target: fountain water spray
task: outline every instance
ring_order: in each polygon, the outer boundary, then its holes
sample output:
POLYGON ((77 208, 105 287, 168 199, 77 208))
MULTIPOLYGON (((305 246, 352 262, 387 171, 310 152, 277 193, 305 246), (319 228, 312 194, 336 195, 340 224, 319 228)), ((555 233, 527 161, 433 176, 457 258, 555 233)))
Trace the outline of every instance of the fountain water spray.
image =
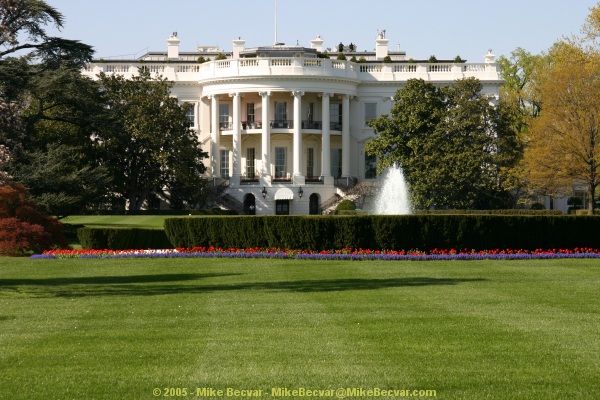
POLYGON ((398 165, 394 165, 386 170, 383 175, 382 180, 381 187, 376 197, 375 206, 375 214, 391 215, 406 214, 411 214, 412 210, 409 193, 409 189, 404 177, 402 170, 398 165))

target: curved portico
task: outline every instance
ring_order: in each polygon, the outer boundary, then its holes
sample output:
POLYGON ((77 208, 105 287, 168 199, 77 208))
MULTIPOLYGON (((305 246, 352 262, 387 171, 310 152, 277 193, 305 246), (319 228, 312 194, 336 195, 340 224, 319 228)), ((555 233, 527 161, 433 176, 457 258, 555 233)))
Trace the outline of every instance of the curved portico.
POLYGON ((230 188, 251 184, 270 187, 274 182, 297 186, 304 185, 308 182, 324 185, 333 185, 334 177, 349 176, 350 164, 350 139, 349 129, 350 99, 356 95, 357 82, 339 80, 335 82, 320 79, 292 79, 282 76, 279 80, 239 79, 232 81, 223 79, 200 81, 204 98, 210 99, 211 164, 214 177, 230 178, 230 188))

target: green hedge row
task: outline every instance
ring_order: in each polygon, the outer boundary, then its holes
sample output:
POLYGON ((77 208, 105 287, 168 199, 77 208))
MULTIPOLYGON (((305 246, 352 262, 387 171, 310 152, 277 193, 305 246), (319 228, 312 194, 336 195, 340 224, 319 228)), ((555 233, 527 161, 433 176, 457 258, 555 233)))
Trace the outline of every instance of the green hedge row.
POLYGON ((420 210, 416 211, 416 214, 444 215, 454 214, 465 215, 528 215, 532 216, 551 215, 563 215, 561 210, 549 210, 541 209, 543 210, 529 209, 500 209, 496 210, 420 210))
MULTIPOLYGON (((553 215, 563 215, 561 210, 546 210, 524 209, 501 209, 497 210, 418 210, 414 211, 414 214, 419 215, 528 215, 532 216, 553 215)), ((368 210, 336 210, 332 213, 335 215, 371 215, 372 212, 368 210)), ((587 211, 584 213, 579 213, 576 215, 587 215, 587 211)))
POLYGON ((364 216, 293 216, 177 218, 165 219, 165 233, 175 247, 209 246, 242 248, 255 246, 319 250, 349 247, 371 249, 415 249, 428 250, 436 248, 443 249, 520 249, 592 247, 600 248, 600 218, 595 217, 545 216, 448 215, 419 215, 393 216, 368 215, 364 216))
POLYGON ((164 249, 173 248, 173 246, 167 237, 164 230, 160 229, 136 228, 91 228, 86 227, 77 229, 77 235, 83 249, 108 249, 113 250, 136 249, 164 249))

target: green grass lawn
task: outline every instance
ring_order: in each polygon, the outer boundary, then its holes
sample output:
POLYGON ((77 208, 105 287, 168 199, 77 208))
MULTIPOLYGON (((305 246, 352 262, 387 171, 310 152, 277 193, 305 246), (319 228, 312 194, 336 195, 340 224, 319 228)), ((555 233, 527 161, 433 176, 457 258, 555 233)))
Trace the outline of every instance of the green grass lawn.
POLYGON ((435 390, 439 399, 596 399, 600 397, 600 260, 581 260, 396 262, 339 262, 335 261, 192 259, 39 260, 0 258, 0 397, 14 399, 151 399, 154 389, 186 388, 188 397, 196 397, 196 388, 263 390, 261 399, 275 399, 270 388, 309 389, 363 388, 435 390))
POLYGON ((151 228, 163 228, 165 218, 171 218, 182 217, 184 216, 148 215, 74 215, 62 219, 61 222, 74 225, 83 225, 91 227, 128 227, 151 228))

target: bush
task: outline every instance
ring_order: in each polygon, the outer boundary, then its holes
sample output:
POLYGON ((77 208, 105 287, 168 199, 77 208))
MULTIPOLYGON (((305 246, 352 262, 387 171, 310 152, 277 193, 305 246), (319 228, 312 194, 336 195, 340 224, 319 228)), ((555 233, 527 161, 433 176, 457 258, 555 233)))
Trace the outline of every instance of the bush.
POLYGON ((51 235, 41 225, 28 223, 15 218, 2 218, 0 221, 0 256, 27 256, 36 253, 40 253, 49 247, 51 242, 51 235))
MULTIPOLYGON (((33 203, 29 202, 29 197, 27 191, 23 185, 16 183, 9 183, 0 187, 0 219, 15 219, 28 224, 41 227, 47 236, 47 240, 41 240, 39 245, 45 248, 41 249, 60 248, 66 248, 68 244, 63 231, 63 226, 61 222, 55 218, 47 216, 38 211, 33 203)), ((26 254, 31 250, 31 246, 28 245, 21 253, 26 254)), ((20 229, 28 225, 14 225, 14 222, 9 223, 20 229)), ((37 244, 34 248, 40 248, 37 244)), ((18 243, 18 240, 12 243, 18 243)))
POLYGON ((115 250, 138 249, 166 249, 174 247, 167 237, 164 230, 160 229, 132 228, 89 228, 85 227, 77 230, 77 234, 83 249, 106 249, 115 250))
POLYGON ((343 199, 336 207, 336 211, 346 211, 350 210, 351 211, 356 210, 356 206, 354 202, 353 201, 348 199, 343 199))
POLYGON ((312 250, 341 249, 345 247, 366 248, 375 250, 390 249, 413 249, 430 250, 435 248, 444 249, 518 249, 594 247, 600 249, 600 218, 592 216, 571 217, 565 216, 450 215, 407 215, 403 216, 357 215, 353 216, 289 216, 245 217, 170 218, 165 220, 165 233, 175 247, 209 246, 242 248, 249 247, 274 247, 312 250))

